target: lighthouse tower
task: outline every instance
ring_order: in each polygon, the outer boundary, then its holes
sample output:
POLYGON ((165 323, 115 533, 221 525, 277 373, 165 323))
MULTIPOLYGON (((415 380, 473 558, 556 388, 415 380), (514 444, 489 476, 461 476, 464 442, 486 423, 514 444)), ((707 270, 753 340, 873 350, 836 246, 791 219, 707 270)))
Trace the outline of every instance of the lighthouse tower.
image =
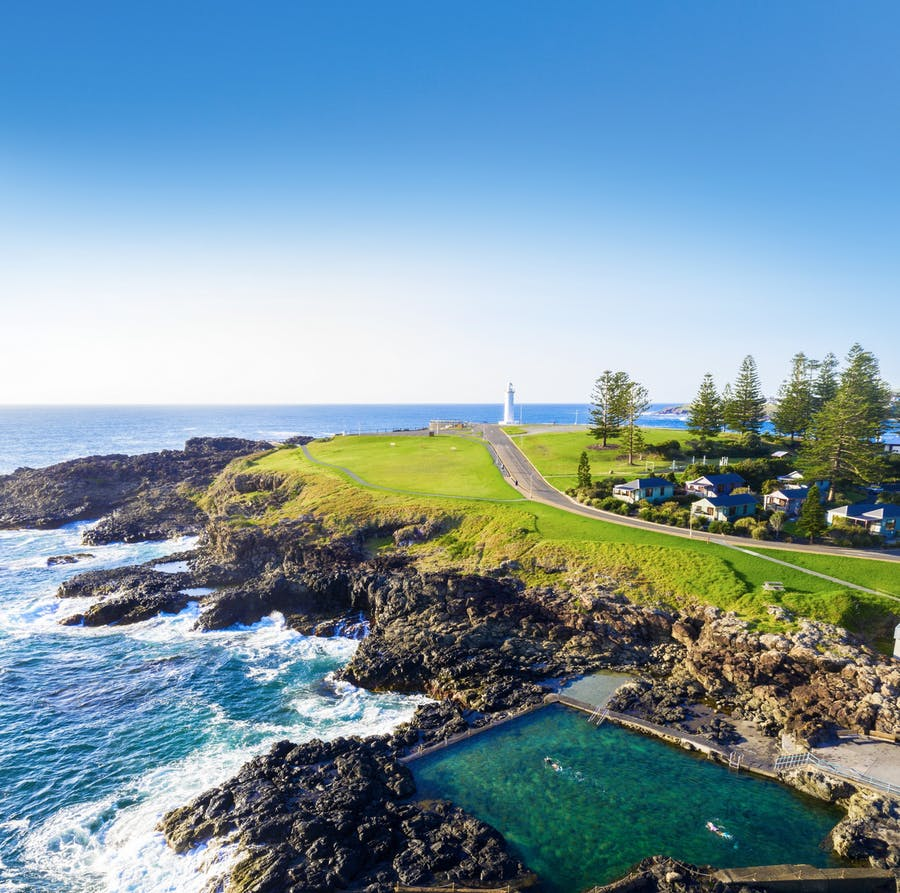
POLYGON ((514 399, 515 391, 512 383, 510 381, 506 394, 504 406, 504 414, 501 424, 506 425, 514 424, 514 399))

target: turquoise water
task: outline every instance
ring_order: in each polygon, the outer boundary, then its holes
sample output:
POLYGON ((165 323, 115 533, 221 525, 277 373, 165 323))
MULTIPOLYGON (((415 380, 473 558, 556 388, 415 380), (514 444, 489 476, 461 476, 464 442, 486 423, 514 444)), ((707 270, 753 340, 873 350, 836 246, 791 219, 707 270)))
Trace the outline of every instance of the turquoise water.
POLYGON ((607 723, 597 728, 582 714, 556 705, 411 763, 421 798, 449 798, 501 831, 518 855, 541 876, 544 888, 555 893, 569 893, 618 878, 643 857, 659 853, 692 863, 722 867, 799 862, 825 866, 834 862, 820 844, 842 814, 835 808, 800 795, 774 782, 739 773, 656 740, 607 723), (709 820, 733 837, 724 839, 705 827, 709 820))

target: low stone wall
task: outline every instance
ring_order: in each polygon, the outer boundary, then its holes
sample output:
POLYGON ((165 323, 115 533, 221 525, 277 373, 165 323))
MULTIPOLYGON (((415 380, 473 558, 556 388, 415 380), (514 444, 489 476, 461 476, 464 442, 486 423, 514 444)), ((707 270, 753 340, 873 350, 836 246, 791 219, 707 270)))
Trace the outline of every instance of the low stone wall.
POLYGON ((714 877, 726 886, 726 890, 737 890, 746 886, 761 888, 772 893, 896 893, 897 881, 891 871, 874 868, 846 868, 822 869, 807 865, 774 865, 766 866, 726 869, 715 872, 714 877))

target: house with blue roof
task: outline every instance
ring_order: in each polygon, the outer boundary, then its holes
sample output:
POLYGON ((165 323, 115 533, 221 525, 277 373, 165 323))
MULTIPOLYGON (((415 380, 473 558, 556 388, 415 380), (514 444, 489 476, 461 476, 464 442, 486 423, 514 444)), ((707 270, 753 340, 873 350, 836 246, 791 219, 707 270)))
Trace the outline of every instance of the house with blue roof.
POLYGON ((739 474, 733 472, 705 475, 685 483, 686 493, 710 497, 728 495, 736 488, 746 486, 746 482, 739 474))
POLYGON ((827 523, 832 524, 839 518, 870 533, 890 538, 895 536, 900 525, 900 506, 887 503, 857 503, 828 510, 826 514, 827 523))
POLYGON ((751 494, 729 494, 727 495, 705 497, 691 504, 691 514, 711 520, 733 522, 741 518, 755 515, 758 502, 757 497, 751 494))
POLYGON ((764 495, 763 500, 763 508, 772 511, 782 511, 792 518, 797 516, 810 491, 810 486, 801 486, 799 487, 785 487, 764 495))
POLYGON ((651 503, 660 503, 673 498, 674 494, 674 485, 671 481, 658 477, 650 477, 646 478, 639 478, 613 487, 612 496, 628 503, 635 503, 645 500, 651 503))

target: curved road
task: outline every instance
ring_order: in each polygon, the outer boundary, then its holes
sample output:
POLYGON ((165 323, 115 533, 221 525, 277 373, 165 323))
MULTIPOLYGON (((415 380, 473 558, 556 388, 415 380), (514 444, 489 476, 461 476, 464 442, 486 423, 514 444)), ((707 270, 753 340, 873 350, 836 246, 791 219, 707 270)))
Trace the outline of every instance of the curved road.
MULTIPOLYGON (((761 554, 748 548, 748 540, 744 538, 701 533, 624 516, 583 505, 550 485, 499 425, 485 425, 483 429, 485 440, 494 452, 511 485, 528 498, 558 508, 585 516, 674 536, 697 539, 746 552, 759 558, 813 575, 850 588, 900 600, 895 596, 854 584, 761 554)), ((766 541, 756 548, 865 558, 871 560, 900 561, 900 555, 895 552, 873 552, 824 546, 791 544, 766 541)))

